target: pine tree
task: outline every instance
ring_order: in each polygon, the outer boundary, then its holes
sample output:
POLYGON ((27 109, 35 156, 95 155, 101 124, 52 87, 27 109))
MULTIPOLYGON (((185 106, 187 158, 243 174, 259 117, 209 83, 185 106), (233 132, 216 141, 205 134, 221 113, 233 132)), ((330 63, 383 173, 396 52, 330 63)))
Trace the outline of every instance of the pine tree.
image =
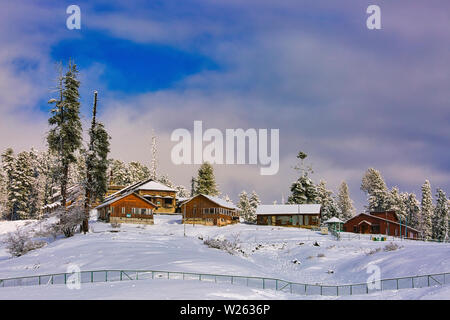
POLYGON ((316 191, 317 189, 317 203, 321 204, 321 223, 333 217, 338 217, 339 210, 336 201, 332 195, 332 191, 327 189, 325 181, 321 180, 317 186, 316 191))
POLYGON ((293 168, 300 172, 300 176, 297 181, 293 182, 290 189, 291 194, 288 198, 288 204, 302 204, 317 203, 317 192, 316 187, 313 182, 309 177, 308 174, 313 172, 311 167, 305 168, 304 164, 304 160, 307 156, 306 154, 300 151, 296 158, 301 160, 300 165, 297 165, 293 168))
POLYGON ((251 209, 250 215, 248 217, 248 221, 252 223, 256 223, 257 218, 256 213, 256 211, 261 202, 258 195, 255 191, 252 191, 252 193, 249 199, 249 202, 251 209))
POLYGON ((6 219, 8 211, 7 210, 7 190, 6 188, 7 184, 6 179, 7 181, 6 176, 3 170, 3 167, 0 166, 0 219, 6 219))
POLYGON ((437 196, 436 206, 434 211, 433 222, 433 239, 443 241, 448 239, 449 217, 449 209, 448 200, 445 193, 442 189, 437 189, 436 198, 437 196))
POLYGON ((172 182, 168 176, 167 174, 162 174, 164 175, 161 175, 158 179, 159 182, 171 188, 175 188, 174 184, 172 182))
POLYGON ((97 111, 97 90, 94 93, 94 103, 93 107, 91 127, 89 131, 89 136, 90 140, 88 149, 85 160, 86 176, 85 193, 84 214, 84 218, 82 226, 82 231, 85 233, 89 231, 89 214, 91 207, 91 203, 96 199, 102 200, 107 191, 108 183, 107 178, 107 173, 108 163, 107 156, 110 150, 109 147, 109 140, 110 138, 102 123, 97 121, 96 117, 97 111))
POLYGON ((355 209, 353 205, 353 202, 350 197, 349 190, 347 183, 344 180, 340 185, 337 198, 337 205, 339 213, 340 218, 344 221, 346 221, 353 217, 355 214, 355 209))
POLYGON ((408 219, 407 223, 410 227, 414 228, 418 228, 419 226, 420 212, 420 202, 416 199, 416 195, 413 193, 409 193, 411 194, 408 194, 405 202, 406 208, 406 215, 408 219))
POLYGON ((378 212, 387 210, 389 205, 388 202, 389 192, 385 183, 379 171, 373 168, 369 168, 366 172, 362 179, 361 190, 365 192, 368 196, 368 204, 367 209, 371 212, 378 212))
POLYGON ((428 240, 432 238, 432 218, 434 210, 432 199, 432 195, 431 186, 427 179, 422 186, 422 196, 421 207, 420 222, 420 226, 419 230, 421 231, 422 237, 428 240))
POLYGON ((247 191, 243 190, 239 195, 239 201, 237 205, 237 206, 240 210, 240 215, 242 219, 246 222, 251 222, 252 218, 252 214, 253 208, 248 197, 247 191))
POLYGON ((310 204, 317 203, 317 189, 313 182, 307 175, 303 175, 296 181, 292 183, 290 191, 291 191, 291 195, 288 198, 288 204, 310 204))
POLYGON ((14 168, 14 179, 12 185, 13 200, 13 205, 15 208, 15 212, 19 219, 28 219, 32 218, 33 212, 30 211, 30 200, 32 196, 33 192, 34 173, 31 164, 29 153, 25 151, 18 153, 14 168))
POLYGON ((7 148, 1 156, 2 158, 2 166, 5 176, 6 201, 6 212, 4 215, 5 219, 12 220, 18 219, 16 212, 17 208, 15 207, 14 200, 13 187, 15 176, 14 178, 15 170, 15 159, 14 152, 12 148, 7 148))
POLYGON ((135 161, 128 163, 127 168, 128 177, 127 180, 130 181, 126 184, 132 184, 149 178, 150 176, 150 171, 148 167, 136 161, 135 161))
POLYGON ((82 139, 82 127, 79 115, 80 110, 79 95, 79 90, 80 82, 77 80, 78 72, 76 64, 69 63, 68 70, 64 76, 60 73, 58 87, 60 96, 56 99, 50 99, 48 103, 56 105, 51 111, 52 116, 49 119, 50 130, 47 137, 48 146, 50 151, 58 155, 58 181, 60 185, 61 201, 62 208, 66 208, 67 194, 67 189, 69 181, 69 166, 76 161, 75 153, 81 147, 82 139))
POLYGON ((219 193, 215 179, 213 168, 211 164, 205 161, 200 167, 198 171, 198 175, 195 181, 195 194, 201 194, 215 196, 219 195, 219 193))
POLYGON ((177 190, 177 194, 176 194, 178 198, 188 198, 189 196, 189 191, 182 185, 178 185, 174 188, 177 190))
POLYGON ((109 185, 125 186, 129 184, 130 184, 130 182, 126 164, 122 161, 113 159, 110 159, 108 168, 109 174, 109 185))
POLYGON ((400 193, 398 187, 393 187, 389 193, 387 194, 386 209, 387 210, 395 211, 395 212, 397 216, 402 222, 402 224, 404 224, 407 217, 408 217, 407 212, 407 207, 406 202, 408 197, 408 193, 400 193))

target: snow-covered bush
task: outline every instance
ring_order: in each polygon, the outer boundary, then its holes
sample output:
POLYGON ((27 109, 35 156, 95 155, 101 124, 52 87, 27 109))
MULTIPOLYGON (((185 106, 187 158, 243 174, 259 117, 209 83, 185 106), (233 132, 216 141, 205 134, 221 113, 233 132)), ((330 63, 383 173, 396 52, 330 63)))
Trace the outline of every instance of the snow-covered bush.
POLYGON ((121 224, 116 222, 111 222, 110 224, 113 229, 120 228, 121 226, 121 224))
POLYGON ((16 257, 21 256, 25 254, 30 251, 43 247, 46 243, 42 241, 33 241, 30 236, 30 235, 25 232, 18 229, 14 232, 9 233, 5 241, 6 248, 11 255, 16 257))
POLYGON ((213 239, 209 238, 204 240, 203 243, 208 246, 208 247, 226 251, 227 252, 231 254, 235 254, 237 252, 245 253, 240 249, 239 239, 239 235, 233 235, 233 239, 231 241, 223 238, 215 238, 213 239))
POLYGON ((394 251, 400 248, 401 247, 397 244, 392 242, 388 244, 384 247, 384 251, 394 251))

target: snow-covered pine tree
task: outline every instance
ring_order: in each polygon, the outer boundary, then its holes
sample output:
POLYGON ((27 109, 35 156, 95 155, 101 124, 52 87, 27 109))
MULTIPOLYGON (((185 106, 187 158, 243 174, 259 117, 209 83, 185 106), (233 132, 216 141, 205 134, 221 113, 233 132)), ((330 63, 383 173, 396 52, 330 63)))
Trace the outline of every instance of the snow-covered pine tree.
POLYGON ((212 166, 209 162, 205 162, 199 167, 197 179, 195 179, 195 194, 202 194, 214 196, 220 195, 219 194, 218 188, 215 180, 214 171, 212 166))
POLYGON ((353 202, 350 197, 349 190, 347 183, 343 181, 340 186, 338 191, 337 200, 337 205, 339 212, 339 216, 341 220, 345 222, 351 218, 355 215, 355 209, 353 205, 353 202))
POLYGON ((6 176, 4 172, 2 167, 0 165, 0 220, 2 219, 6 219, 7 209, 7 199, 6 180, 6 176))
POLYGON ((172 182, 167 174, 164 174, 162 175, 156 180, 163 184, 171 188, 175 188, 174 184, 172 182))
POLYGON ((436 195, 437 199, 436 202, 436 206, 434 210, 433 223, 432 229, 433 231, 433 239, 443 241, 448 239, 449 217, 449 209, 448 200, 444 191, 439 188, 436 195))
POLYGON ((416 199, 416 195, 413 193, 409 193, 407 196, 405 203, 406 207, 406 215, 408 219, 407 223, 410 227, 414 228, 418 228, 419 226, 420 212, 420 202, 416 199))
POLYGON ((25 151, 18 153, 14 168, 14 177, 12 185, 13 201, 13 205, 16 209, 15 212, 19 219, 28 219, 32 218, 33 212, 31 212, 30 204, 33 193, 34 174, 29 153, 25 151))
POLYGON ((16 212, 16 208, 14 204, 13 184, 14 180, 15 168, 15 159, 14 152, 12 148, 8 148, 1 154, 2 162, 2 168, 4 172, 5 178, 6 200, 6 211, 3 216, 9 220, 14 220, 18 219, 16 212))
POLYGON ((174 187, 177 191, 176 197, 177 196, 179 198, 188 198, 190 195, 189 191, 182 185, 178 185, 174 187))
POLYGON ((389 192, 385 183, 379 171, 373 168, 369 168, 364 175, 362 179, 361 190, 365 192, 368 196, 368 204, 367 209, 371 212, 377 212, 384 211, 388 209, 388 202, 389 192))
POLYGON ((50 99, 48 103, 56 105, 51 111, 51 116, 48 121, 51 128, 48 134, 47 139, 49 150, 58 156, 58 181, 60 185, 61 201, 62 208, 65 208, 67 199, 67 189, 69 182, 69 166, 76 161, 76 152, 81 147, 82 141, 82 126, 79 115, 80 111, 79 94, 79 89, 80 83, 77 79, 78 73, 77 66, 69 62, 68 70, 64 76, 62 76, 62 67, 60 70, 60 74, 58 86, 59 94, 58 99, 50 99))
POLYGON ((290 204, 308 204, 317 203, 317 189, 313 182, 307 175, 303 175, 296 181, 292 183, 290 191, 291 191, 291 195, 288 198, 287 202, 290 204))
POLYGON ((386 210, 391 210, 395 211, 398 217, 402 222, 402 224, 404 224, 407 217, 407 210, 406 203, 408 195, 407 193, 400 193, 398 187, 393 187, 388 194, 387 201, 387 205, 386 210))
POLYGON ((257 218, 256 213, 258 207, 261 203, 261 202, 258 195, 255 191, 252 191, 252 193, 249 199, 249 203, 252 209, 248 218, 248 221, 252 223, 256 223, 257 218))
POLYGON ((108 162, 107 157, 110 150, 109 147, 109 140, 110 138, 102 123, 97 121, 97 90, 94 93, 94 102, 92 116, 91 127, 89 131, 89 146, 85 158, 86 178, 85 189, 84 218, 82 226, 82 232, 87 233, 89 230, 89 214, 91 207, 91 203, 97 199, 103 200, 108 188, 108 179, 107 174, 108 162))
POLYGON ((340 218, 338 215, 339 210, 336 202, 333 196, 332 197, 333 192, 327 189, 325 181, 321 180, 316 188, 317 192, 317 203, 321 204, 321 223, 333 217, 337 217, 340 218))
POLYGON ((248 196, 247 192, 244 190, 239 195, 239 200, 237 206, 240 210, 240 217, 246 222, 251 222, 251 217, 253 209, 248 196))
POLYGON ((108 168, 109 176, 109 185, 125 186, 130 183, 126 164, 123 161, 114 159, 109 159, 109 164, 108 168))
POLYGON ((311 168, 305 168, 304 164, 304 160, 307 156, 306 154, 300 151, 296 158, 301 159, 300 165, 295 165, 294 169, 300 172, 300 176, 297 181, 293 182, 290 189, 291 194, 288 198, 287 203, 292 204, 302 204, 317 203, 317 192, 316 187, 313 182, 309 177, 308 174, 313 172, 311 168))
POLYGON ((130 162, 127 166, 128 177, 129 183, 126 184, 132 184, 149 178, 150 176, 150 171, 148 167, 136 161, 132 161, 134 162, 130 162))
POLYGON ((427 179, 422 186, 422 192, 421 211, 420 218, 421 218, 419 231, 421 231, 422 237, 428 240, 432 238, 432 220, 434 209, 432 198, 432 194, 430 182, 427 179))

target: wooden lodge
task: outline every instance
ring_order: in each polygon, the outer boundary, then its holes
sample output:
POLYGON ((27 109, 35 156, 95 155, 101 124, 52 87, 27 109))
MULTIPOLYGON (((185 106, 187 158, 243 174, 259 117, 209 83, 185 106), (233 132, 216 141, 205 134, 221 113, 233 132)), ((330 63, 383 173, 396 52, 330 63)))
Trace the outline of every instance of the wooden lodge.
POLYGON ((181 204, 181 212, 183 216, 182 222, 186 224, 199 224, 213 226, 223 226, 240 222, 239 221, 239 217, 238 208, 231 203, 217 197, 200 194, 185 201, 181 204))
POLYGON ((119 196, 115 197, 107 201, 96 207, 99 219, 113 223, 125 223, 148 224, 154 224, 153 213, 157 206, 145 198, 134 192, 130 192, 119 196))
POLYGON ((385 212, 380 212, 362 213, 346 221, 343 227, 343 231, 364 234, 383 234, 383 235, 403 237, 415 239, 419 237, 419 231, 406 225, 398 219, 398 217, 395 211, 387 211, 385 212))
POLYGON ((278 205, 259 205, 256 212, 258 225, 285 226, 290 227, 313 228, 321 226, 320 225, 321 204, 282 204, 278 205))
MULTIPOLYGON (((157 207, 154 212, 156 214, 162 213, 165 214, 175 214, 176 210, 176 190, 165 185, 152 179, 147 179, 123 188, 117 191, 112 193, 105 198, 105 202, 117 197, 130 193, 135 193, 156 205, 157 207)), ((111 186, 115 188, 112 189, 110 185, 111 191, 118 188, 118 186, 111 186)))

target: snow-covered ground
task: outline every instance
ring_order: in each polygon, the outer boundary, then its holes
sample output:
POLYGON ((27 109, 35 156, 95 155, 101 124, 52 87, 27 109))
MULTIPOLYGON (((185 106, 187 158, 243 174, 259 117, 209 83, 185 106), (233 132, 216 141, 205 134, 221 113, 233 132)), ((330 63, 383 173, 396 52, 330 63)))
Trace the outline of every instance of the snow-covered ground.
MULTIPOLYGON (((77 234, 71 238, 60 238, 44 247, 17 258, 11 258, 1 243, 0 250, 0 278, 66 272, 69 265, 78 265, 81 270, 126 269, 177 271, 277 278, 302 283, 338 284, 365 283, 370 275, 366 272, 369 265, 377 265, 380 269, 382 278, 388 278, 446 272, 450 272, 450 244, 413 241, 395 241, 401 247, 393 251, 383 251, 388 242, 378 242, 362 239, 335 241, 331 235, 322 235, 318 232, 302 229, 240 224, 220 227, 181 225, 181 216, 155 216, 155 224, 149 226, 125 224, 114 233, 111 225, 91 220, 92 232, 85 235, 77 234), (208 247, 202 241, 208 238, 224 238, 239 244, 242 251, 232 255, 224 251, 208 247)), ((82 284, 82 290, 71 290, 59 285, 39 287, 0 288, 0 299, 15 298, 31 299, 40 298, 93 299, 97 297, 143 299, 228 299, 331 299, 331 297, 298 296, 287 293, 256 289, 236 285, 204 283, 198 281, 164 280, 159 279, 117 283, 82 284)), ((450 299, 450 288, 446 286, 418 289, 407 289, 343 298, 348 299, 450 299)), ((38 231, 46 222, 0 222, 0 241, 19 224, 24 229, 38 231)))

